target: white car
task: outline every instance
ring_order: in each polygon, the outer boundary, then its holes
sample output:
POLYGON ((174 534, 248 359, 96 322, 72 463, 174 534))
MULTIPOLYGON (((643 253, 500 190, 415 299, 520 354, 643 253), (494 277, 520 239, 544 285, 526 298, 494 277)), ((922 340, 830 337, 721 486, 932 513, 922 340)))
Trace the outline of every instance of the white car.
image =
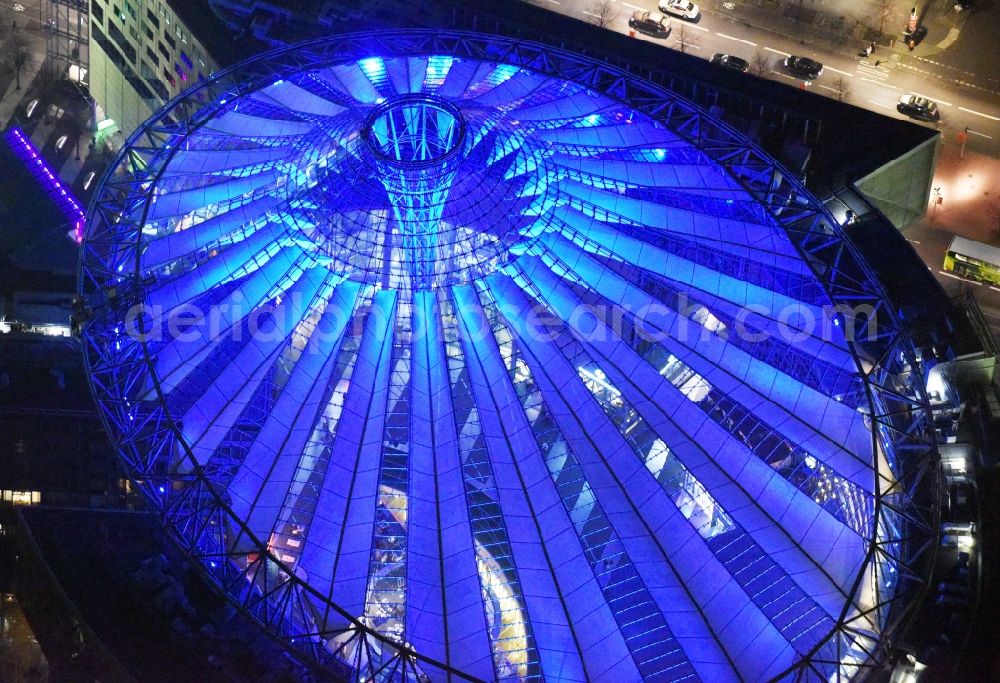
POLYGON ((941 546, 954 547, 965 549, 972 547, 975 543, 975 535, 976 527, 974 523, 970 522, 962 523, 945 523, 941 525, 941 546))
POLYGON ((687 0, 659 0, 658 8, 661 12, 678 17, 685 20, 694 21, 698 19, 700 15, 700 9, 698 5, 687 0))

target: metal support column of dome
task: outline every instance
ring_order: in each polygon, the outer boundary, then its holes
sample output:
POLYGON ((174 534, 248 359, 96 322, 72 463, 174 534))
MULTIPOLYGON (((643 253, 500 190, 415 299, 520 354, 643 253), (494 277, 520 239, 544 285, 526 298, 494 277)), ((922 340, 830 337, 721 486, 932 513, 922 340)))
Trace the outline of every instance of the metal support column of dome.
POLYGON ((182 548, 218 587, 300 658, 353 680, 597 680, 857 679, 882 665, 919 589, 935 504, 924 502, 935 443, 918 365, 873 273, 819 202, 758 148, 663 85, 549 46, 462 32, 407 31, 343 35, 271 52, 219 73, 173 100, 131 137, 91 201, 79 285, 96 314, 83 335, 92 389, 129 474, 182 548))

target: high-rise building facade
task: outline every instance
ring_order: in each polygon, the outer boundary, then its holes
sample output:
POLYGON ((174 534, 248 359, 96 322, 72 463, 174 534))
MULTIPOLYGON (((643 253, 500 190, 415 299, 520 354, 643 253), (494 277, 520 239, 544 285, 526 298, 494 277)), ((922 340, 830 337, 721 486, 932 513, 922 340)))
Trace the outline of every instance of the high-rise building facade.
MULTIPOLYGON (((207 3, 186 2, 182 0, 90 0, 88 13, 87 2, 68 9, 55 18, 56 35, 67 34, 56 42, 58 63, 69 77, 77 76, 89 89, 104 120, 109 120, 127 136, 169 100, 194 83, 211 75, 219 67, 207 44, 206 33, 220 44, 227 44, 223 34, 211 34, 216 28, 207 3), (81 52, 73 45, 82 45, 85 40, 88 47, 81 52), (68 30, 59 29, 63 20, 68 30), (71 36, 79 28, 79 37, 71 36)), ((55 6, 67 0, 56 0, 55 6)))

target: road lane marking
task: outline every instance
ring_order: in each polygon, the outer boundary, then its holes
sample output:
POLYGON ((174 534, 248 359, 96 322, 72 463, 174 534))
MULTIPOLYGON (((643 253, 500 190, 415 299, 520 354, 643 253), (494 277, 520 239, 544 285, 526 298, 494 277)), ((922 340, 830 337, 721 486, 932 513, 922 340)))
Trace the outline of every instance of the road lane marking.
POLYGON ((763 48, 766 52, 767 51, 781 55, 787 57, 791 57, 790 53, 788 53, 778 50, 766 46, 763 48))
POLYGON ((846 72, 830 66, 825 66, 826 69, 832 71, 842 74, 846 76, 852 77, 855 75, 854 74, 846 72))
POLYGON ((965 282, 970 284, 974 284, 981 287, 984 283, 960 277, 944 271, 940 270, 939 269, 938 273, 944 276, 965 282))
POLYGON ((914 244, 921 244, 921 242, 917 240, 914 240, 910 239, 908 241, 914 244))
POLYGON ((562 4, 558 1, 560 0, 546 0, 549 2, 553 4, 562 4))
POLYGON ((828 86, 820 84, 817 84, 818 87, 829 90, 834 92, 838 92, 838 90, 839 89, 828 86))
POLYGON ((976 131, 969 129, 967 126, 965 130, 966 133, 993 140, 992 136, 976 131))
POLYGON ((738 42, 744 43, 752 46, 757 47, 758 44, 747 40, 738 38, 721 33, 715 33, 720 37, 728 39, 733 41, 738 42))
POLYGON ((888 109, 892 109, 894 108, 881 102, 869 99, 868 102, 888 109))
POLYGON ((993 286, 992 285, 988 287, 992 290, 1000 292, 1000 288, 993 286))
POLYGON ((998 117, 962 107, 958 107, 959 110, 969 113, 977 115, 996 121, 1000 121, 1000 117, 998 117))
POLYGON ((898 87, 890 85, 889 84, 863 77, 861 77, 860 80, 865 81, 888 88, 897 91, 901 90, 898 87))
POLYGON ((884 82, 889 77, 889 73, 887 69, 880 68, 874 68, 867 66, 862 62, 858 67, 856 73, 865 76, 870 76, 884 82))
POLYGON ((772 73, 785 78, 795 81, 799 80, 798 79, 782 72, 777 71, 772 69, 771 72, 772 73))
POLYGON ((935 102, 940 105, 953 106, 952 103, 945 101, 933 98, 922 94, 915 91, 910 91, 915 95, 929 100, 933 100, 935 102))
POLYGON ((627 3, 623 2, 622 5, 626 7, 634 10, 639 11, 643 10, 643 8, 627 3))
POLYGON ((706 28, 690 23, 682 23, 681 26, 687 28, 699 30, 705 32, 710 32, 710 30, 706 28))

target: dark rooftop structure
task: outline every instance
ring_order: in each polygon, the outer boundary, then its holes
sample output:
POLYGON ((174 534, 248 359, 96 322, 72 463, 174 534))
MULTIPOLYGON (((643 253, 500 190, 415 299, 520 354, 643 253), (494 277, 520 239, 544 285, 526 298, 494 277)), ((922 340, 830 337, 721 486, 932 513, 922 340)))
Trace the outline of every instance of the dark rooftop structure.
POLYGON ((184 23, 210 51, 213 58, 220 65, 224 67, 237 62, 253 54, 256 46, 234 35, 227 24, 212 7, 212 3, 207 0, 169 0, 169 5, 184 23))
POLYGON ((72 291, 72 286, 66 284, 75 280, 79 249, 67 235, 70 226, 56 203, 45 191, 19 158, 14 153, 5 136, 0 141, 0 175, 6 187, 18 187, 18 192, 4 191, 0 199, 0 291, 28 284, 48 290, 72 291))

